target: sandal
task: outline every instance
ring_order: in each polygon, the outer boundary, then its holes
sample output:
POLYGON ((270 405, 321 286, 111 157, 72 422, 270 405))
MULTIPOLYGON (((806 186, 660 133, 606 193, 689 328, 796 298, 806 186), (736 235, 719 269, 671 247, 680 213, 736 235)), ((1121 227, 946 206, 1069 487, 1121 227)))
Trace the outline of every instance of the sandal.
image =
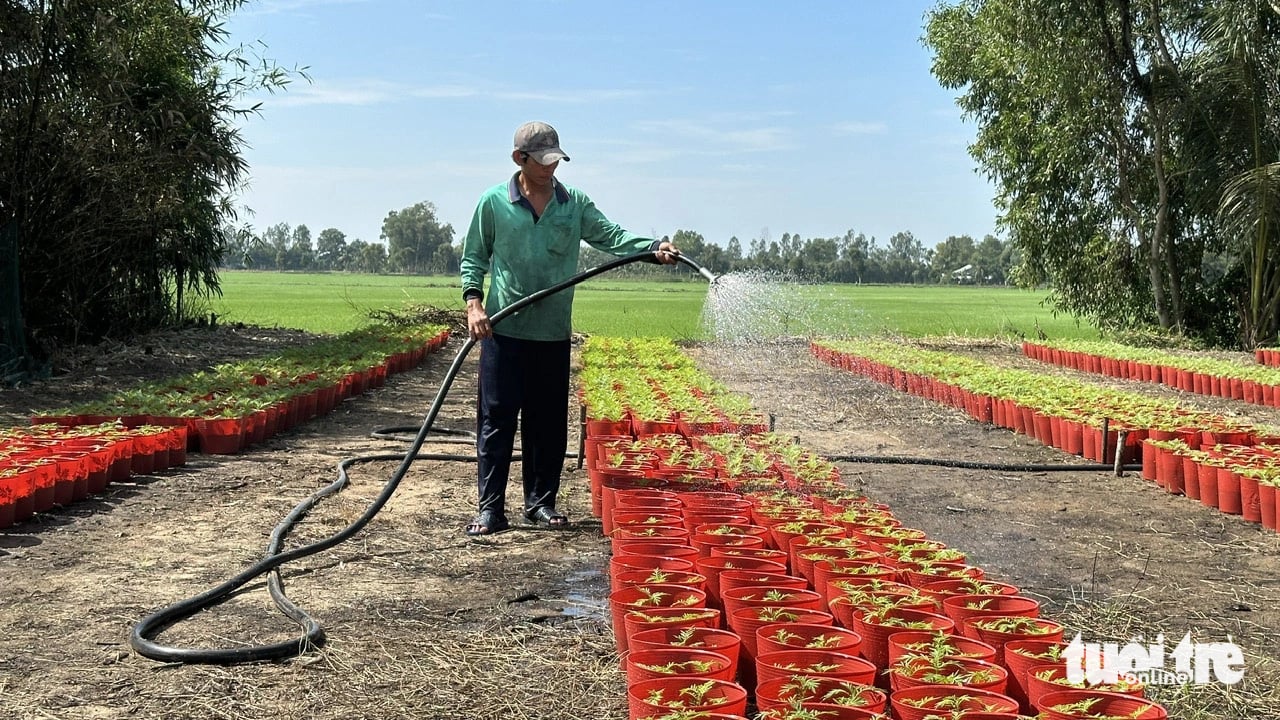
POLYGON ((525 512, 525 518, 529 523, 550 528, 562 528, 568 526, 568 517, 551 506, 540 506, 525 512))
POLYGON ((465 529, 465 534, 469 536, 480 536, 489 535, 505 531, 510 528, 509 522, 505 516, 493 510, 482 510, 465 529))

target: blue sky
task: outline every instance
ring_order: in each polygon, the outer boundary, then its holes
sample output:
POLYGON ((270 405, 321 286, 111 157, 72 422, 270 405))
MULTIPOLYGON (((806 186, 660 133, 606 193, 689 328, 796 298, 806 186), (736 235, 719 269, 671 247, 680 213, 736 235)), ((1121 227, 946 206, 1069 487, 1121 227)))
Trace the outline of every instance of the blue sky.
POLYGON ((265 55, 286 67, 305 66, 313 82, 295 81, 285 93, 264 96, 262 113, 243 124, 252 183, 240 198, 254 213, 243 218, 260 231, 275 223, 306 224, 314 234, 334 226, 353 239, 377 241, 386 213, 429 200, 461 238, 480 193, 510 176, 512 132, 524 120, 545 120, 556 127, 571 159, 557 170, 561 181, 584 190, 612 220, 640 234, 659 236, 693 230, 715 243, 794 233, 806 238, 862 232, 884 244, 895 232, 910 231, 928 248, 954 234, 979 238, 994 231, 993 191, 965 150, 975 131, 929 72, 930 55, 920 42, 924 14, 933 0, 881 0, 612 2, 608 0, 257 0, 227 22, 234 42, 266 44, 265 55))

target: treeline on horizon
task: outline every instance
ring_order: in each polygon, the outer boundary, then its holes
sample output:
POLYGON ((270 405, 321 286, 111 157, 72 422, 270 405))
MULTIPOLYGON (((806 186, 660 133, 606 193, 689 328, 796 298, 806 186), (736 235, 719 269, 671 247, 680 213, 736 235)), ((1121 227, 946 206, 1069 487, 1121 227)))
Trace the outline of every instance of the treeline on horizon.
MULTIPOLYGON (((884 246, 874 238, 851 230, 836 238, 805 238, 787 232, 774 241, 767 234, 744 243, 734 236, 723 244, 709 241, 695 231, 681 230, 663 238, 673 241, 684 253, 715 272, 756 271, 782 273, 814 282, 855 283, 946 283, 1004 285, 1017 259, 1011 244, 989 234, 980 241, 966 235, 951 236, 929 249, 909 231, 895 233, 884 246)), ((328 227, 314 237, 306 224, 275 223, 259 234, 246 227, 232 233, 221 261, 222 268, 312 272, 396 273, 424 275, 446 275, 458 273, 462 242, 449 224, 439 223, 433 203, 425 202, 391 213, 383 221, 380 241, 348 240, 345 232, 328 227)), ((614 271, 618 276, 671 276, 673 269, 634 263, 614 271)), ((595 267, 612 256, 585 246, 579 259, 579 270, 595 267)), ((675 273, 686 274, 693 272, 682 265, 675 273)))

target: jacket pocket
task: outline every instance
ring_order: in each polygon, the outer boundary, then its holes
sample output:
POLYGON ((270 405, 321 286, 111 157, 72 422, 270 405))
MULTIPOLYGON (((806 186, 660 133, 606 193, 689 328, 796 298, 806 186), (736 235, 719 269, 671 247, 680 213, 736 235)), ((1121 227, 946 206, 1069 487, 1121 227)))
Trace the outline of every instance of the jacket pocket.
POLYGON ((567 254, 579 244, 581 234, 578 230, 578 224, 570 217, 558 217, 556 218, 548 218, 545 223, 540 223, 540 228, 544 237, 546 250, 553 255, 560 256, 567 254))

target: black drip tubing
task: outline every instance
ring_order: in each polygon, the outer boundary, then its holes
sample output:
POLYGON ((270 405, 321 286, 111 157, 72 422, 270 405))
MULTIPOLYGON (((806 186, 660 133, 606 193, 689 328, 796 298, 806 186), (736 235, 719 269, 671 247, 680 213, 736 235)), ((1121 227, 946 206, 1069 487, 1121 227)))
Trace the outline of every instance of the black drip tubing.
MULTIPOLYGON (((469 337, 454 359, 424 420, 406 453, 370 455, 350 458, 338 463, 338 478, 297 504, 272 532, 265 556, 225 582, 204 592, 172 604, 138 621, 133 628, 129 640, 131 647, 142 656, 165 662, 211 664, 233 664, 290 658, 323 645, 325 637, 322 626, 286 597, 278 568, 282 565, 329 549, 351 538, 370 522, 391 498, 414 461, 419 459, 462 460, 476 461, 474 457, 443 454, 418 454, 465 359, 477 341, 469 337), (255 578, 269 572, 268 585, 270 594, 279 609, 303 628, 302 636, 278 643, 227 648, 186 648, 159 644, 155 638, 166 629, 228 599, 240 588, 255 578), (400 460, 399 466, 361 516, 340 531, 324 539, 286 551, 283 544, 293 526, 323 499, 338 492, 348 484, 348 469, 359 462, 400 460)), ((492 327, 531 304, 603 273, 634 262, 654 259, 654 252, 642 252, 609 261, 521 299, 502 309, 490 317, 492 327)), ((676 259, 713 281, 712 273, 685 256, 677 254, 676 259)))
MULTIPOLYGON (((994 463, 922 457, 863 455, 823 455, 826 460, 834 462, 877 464, 895 464, 926 465, 950 468, 984 470, 1011 472, 1092 472, 1117 470, 1114 464, 1040 464, 994 463)), ((1120 470, 1139 471, 1142 465, 1120 465, 1120 470)))

